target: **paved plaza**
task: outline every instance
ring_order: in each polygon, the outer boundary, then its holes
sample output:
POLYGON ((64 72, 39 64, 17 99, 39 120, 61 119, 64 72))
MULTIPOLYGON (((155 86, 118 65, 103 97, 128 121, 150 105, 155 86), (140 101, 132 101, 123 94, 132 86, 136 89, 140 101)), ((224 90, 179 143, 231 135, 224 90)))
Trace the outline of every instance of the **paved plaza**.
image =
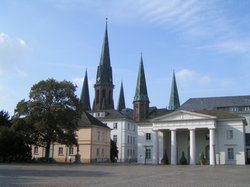
POLYGON ((98 187, 132 187, 136 186, 143 187, 147 187, 151 186, 158 187, 163 187, 167 186, 172 187, 180 187, 184 186, 191 187, 201 186, 208 187, 220 186, 241 187, 250 186, 250 166, 185 166, 151 165, 143 165, 129 164, 125 165, 117 164, 99 164, 89 165, 81 164, 77 165, 73 164, 69 165, 65 164, 0 164, 0 186, 75 186, 98 187))

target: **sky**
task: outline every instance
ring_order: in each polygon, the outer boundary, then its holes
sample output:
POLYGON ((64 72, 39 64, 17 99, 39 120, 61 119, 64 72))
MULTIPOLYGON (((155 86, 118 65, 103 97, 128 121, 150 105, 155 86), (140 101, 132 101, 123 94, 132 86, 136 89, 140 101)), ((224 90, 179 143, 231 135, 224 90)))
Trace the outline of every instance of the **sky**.
POLYGON ((113 72, 115 108, 117 106, 121 80, 123 82, 126 106, 131 109, 134 96, 140 59, 142 53, 150 106, 168 107, 170 94, 173 71, 175 71, 181 105, 190 98, 202 97, 250 95, 250 0, 210 0, 204 1, 192 0, 109 0, 1 0, 0 11, 0 110, 8 111, 12 116, 17 103, 23 99, 29 100, 29 93, 32 86, 42 80, 53 78, 59 81, 66 80, 73 82, 77 87, 76 96, 80 96, 86 68, 88 73, 90 96, 91 103, 93 103, 95 78, 100 58, 105 28, 106 16, 108 19, 109 47, 113 72))

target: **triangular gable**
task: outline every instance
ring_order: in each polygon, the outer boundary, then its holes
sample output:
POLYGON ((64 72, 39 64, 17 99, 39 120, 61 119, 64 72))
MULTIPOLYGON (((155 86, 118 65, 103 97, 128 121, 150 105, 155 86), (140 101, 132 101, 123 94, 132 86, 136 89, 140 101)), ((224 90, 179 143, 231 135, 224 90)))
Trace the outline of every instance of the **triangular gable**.
POLYGON ((214 116, 204 114, 193 112, 182 110, 178 110, 171 113, 158 117, 153 119, 153 121, 157 122, 172 121, 189 120, 203 120, 216 119, 216 117, 214 116))

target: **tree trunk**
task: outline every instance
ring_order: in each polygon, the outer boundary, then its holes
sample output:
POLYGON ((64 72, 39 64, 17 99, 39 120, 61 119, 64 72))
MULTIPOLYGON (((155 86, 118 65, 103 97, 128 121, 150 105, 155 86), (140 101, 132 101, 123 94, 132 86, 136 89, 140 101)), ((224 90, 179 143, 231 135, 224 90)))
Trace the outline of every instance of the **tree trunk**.
POLYGON ((50 149, 51 143, 49 142, 47 142, 45 152, 45 156, 46 162, 49 162, 50 153, 50 149))

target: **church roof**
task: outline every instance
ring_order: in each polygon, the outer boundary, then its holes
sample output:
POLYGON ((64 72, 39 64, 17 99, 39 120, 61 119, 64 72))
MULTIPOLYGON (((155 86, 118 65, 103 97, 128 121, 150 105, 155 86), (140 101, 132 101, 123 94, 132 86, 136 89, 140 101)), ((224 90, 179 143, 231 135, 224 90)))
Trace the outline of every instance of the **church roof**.
POLYGON ((125 101, 124 93, 123 88, 123 83, 121 82, 120 94, 119 97, 117 110, 120 111, 121 111, 121 110, 126 108, 125 101))
POLYGON ((175 72, 173 72, 173 75, 172 84, 170 96, 169 105, 168 109, 173 110, 175 110, 180 107, 179 95, 178 92, 176 80, 175 76, 175 72))
POLYGON ((182 110, 197 111, 207 109, 205 110, 218 109, 225 107, 239 107, 250 106, 250 96, 227 96, 225 97, 216 97, 198 98, 191 98, 183 104, 180 108, 182 110))
POLYGON ((96 126, 97 127, 107 128, 110 129, 107 125, 101 122, 101 121, 94 117, 90 114, 87 112, 83 112, 80 119, 78 124, 79 128, 90 127, 96 126))
POLYGON ((89 91, 88 82, 87 70, 86 69, 85 76, 82 89, 80 100, 80 104, 82 108, 83 106, 83 109, 87 110, 91 110, 90 103, 89 91))
POLYGON ((102 47, 102 49, 100 61, 97 71, 96 82, 96 84, 113 84, 112 73, 112 69, 110 61, 109 45, 108 38, 107 22, 106 21, 106 26, 105 30, 104 39, 102 47))
POLYGON ((134 98, 134 101, 149 101, 147 90, 145 75, 144 71, 143 60, 141 55, 141 60, 139 68, 138 76, 137 81, 136 90, 134 98))

